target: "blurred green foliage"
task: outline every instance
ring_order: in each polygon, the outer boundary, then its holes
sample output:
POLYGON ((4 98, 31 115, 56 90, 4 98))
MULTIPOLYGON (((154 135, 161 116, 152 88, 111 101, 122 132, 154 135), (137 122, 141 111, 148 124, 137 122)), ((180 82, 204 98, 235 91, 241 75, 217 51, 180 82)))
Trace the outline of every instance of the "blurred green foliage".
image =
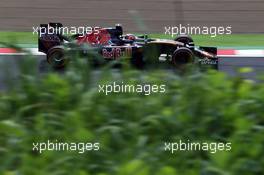
POLYGON ((128 68, 117 70, 113 70, 106 67, 99 70, 93 70, 81 60, 75 63, 62 74, 54 72, 41 74, 33 68, 35 63, 27 60, 21 63, 19 79, 9 85, 8 90, 0 91, 0 174, 7 175, 62 175, 66 174, 81 175, 175 175, 179 174, 190 175, 259 175, 264 174, 264 84, 246 81, 239 77, 230 78, 223 73, 212 71, 202 73, 197 71, 180 76, 170 71, 165 70, 147 71, 139 71, 128 68), (218 152, 214 154, 207 152, 192 151, 170 154, 163 149, 165 141, 178 141, 178 139, 196 141, 221 142, 232 142, 232 150, 228 152, 218 152), (107 96, 98 92, 98 84, 112 84, 113 81, 131 84, 149 83, 154 84, 166 84, 166 94, 153 94, 149 96, 133 93, 126 93, 112 94, 107 96), (101 146, 100 151, 81 153, 67 151, 51 152, 47 151, 41 154, 32 151, 32 143, 56 139, 62 142, 100 142, 101 146))

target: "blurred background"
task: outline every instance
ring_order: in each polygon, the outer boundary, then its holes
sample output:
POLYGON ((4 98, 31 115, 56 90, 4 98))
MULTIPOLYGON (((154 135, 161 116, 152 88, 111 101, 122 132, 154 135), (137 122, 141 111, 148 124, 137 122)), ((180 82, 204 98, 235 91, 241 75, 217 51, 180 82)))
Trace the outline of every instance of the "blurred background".
MULTIPOLYGON (((179 174, 194 175, 264 175, 264 76, 259 76, 257 81, 242 78, 244 74, 250 74, 253 69, 247 68, 237 70, 236 76, 229 76, 220 71, 201 72, 196 70, 180 75, 172 71, 157 70, 151 71, 139 71, 127 67, 123 69, 114 71, 105 66, 100 71, 92 69, 89 63, 89 58, 77 57, 64 73, 49 71, 43 73, 39 71, 40 62, 35 56, 25 55, 21 57, 4 55, 1 56, 0 77, 0 113, 0 175, 62 175, 66 174, 81 175, 175 175, 179 174), (215 154, 203 151, 176 152, 173 156, 164 151, 164 142, 176 142, 180 140, 189 140, 195 142, 232 142, 232 150, 228 152, 220 151, 215 154), (32 143, 44 142, 48 140, 66 142, 100 142, 101 151, 82 154, 68 151, 47 151, 41 155, 32 150, 32 143), (110 84, 114 82, 123 82, 127 84, 166 84, 166 93, 147 96, 135 93, 125 93, 106 95, 98 93, 98 85, 110 84)), ((227 26, 232 25, 232 31, 243 36, 229 36, 216 38, 215 42, 203 36, 199 36, 199 43, 210 45, 231 46, 264 46, 263 35, 257 35, 264 32, 263 18, 264 14, 264 0, 258 0, 132 0, 74 0, 0 0, 0 41, 4 43, 6 47, 13 43, 32 44, 37 43, 36 37, 30 33, 33 26, 37 26, 41 23, 60 22, 67 26, 112 26, 119 22, 124 26, 125 32, 135 32, 164 33, 164 26, 176 26, 180 24, 196 26, 227 26), (243 35, 247 33, 256 34, 254 38, 250 35, 243 35)), ((263 71, 258 60, 253 64, 263 71)), ((246 61, 253 59, 247 56, 243 66, 250 64, 246 61)), ((226 60, 225 65, 231 67, 235 65, 226 60)))
POLYGON ((0 30, 9 31, 32 31, 32 26, 37 26, 41 23, 47 23, 52 21, 57 22, 61 22, 66 25, 71 26, 112 26, 117 23, 121 23, 128 32, 137 32, 164 33, 164 26, 174 26, 180 24, 189 24, 193 26, 227 26, 231 25, 233 33, 262 33, 264 30, 263 16, 264 18, 264 1, 262 0, 200 0, 111 0, 50 0, 0 0, 0 30))

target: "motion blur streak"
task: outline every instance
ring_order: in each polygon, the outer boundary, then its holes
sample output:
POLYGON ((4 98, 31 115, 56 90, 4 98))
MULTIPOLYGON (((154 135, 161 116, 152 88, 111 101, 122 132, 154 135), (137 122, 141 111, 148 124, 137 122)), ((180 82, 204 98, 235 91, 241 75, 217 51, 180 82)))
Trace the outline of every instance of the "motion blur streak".
POLYGON ((225 0, 223 1, 215 0, 136 0, 132 1, 128 0, 102 0, 98 1, 94 0, 90 1, 80 0, 47 0, 43 1, 27 0, 0 0, 0 30, 31 31, 32 26, 37 26, 41 23, 47 23, 52 21, 61 22, 66 25, 80 26, 85 24, 93 26, 99 26, 103 24, 106 26, 111 26, 116 23, 122 23, 129 32, 155 32, 162 33, 165 26, 181 24, 187 25, 188 24, 196 26, 217 26, 220 24, 224 26, 232 25, 232 33, 262 33, 264 26, 262 20, 264 16, 264 0, 225 0), (135 16, 143 19, 135 19, 135 16))

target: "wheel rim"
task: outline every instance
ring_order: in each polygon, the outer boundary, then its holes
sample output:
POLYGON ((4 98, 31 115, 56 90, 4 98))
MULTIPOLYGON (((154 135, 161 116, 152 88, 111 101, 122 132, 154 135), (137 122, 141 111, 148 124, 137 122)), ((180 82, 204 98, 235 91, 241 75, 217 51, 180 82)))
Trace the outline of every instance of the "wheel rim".
POLYGON ((183 65, 193 62, 193 57, 190 53, 186 52, 181 52, 177 53, 174 57, 174 63, 177 65, 183 65))
POLYGON ((55 67, 63 67, 65 65, 65 61, 64 54, 61 52, 54 52, 50 58, 50 63, 55 67))

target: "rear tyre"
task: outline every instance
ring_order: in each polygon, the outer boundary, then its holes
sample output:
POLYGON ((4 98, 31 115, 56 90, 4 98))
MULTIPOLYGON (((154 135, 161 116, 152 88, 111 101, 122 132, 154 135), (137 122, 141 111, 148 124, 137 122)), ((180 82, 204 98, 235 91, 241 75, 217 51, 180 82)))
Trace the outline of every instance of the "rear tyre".
POLYGON ((58 46, 56 46, 52 48, 48 51, 47 56, 47 62, 55 69, 60 69, 64 68, 67 64, 69 60, 69 59, 65 57, 65 52, 63 48, 64 47, 58 46))

